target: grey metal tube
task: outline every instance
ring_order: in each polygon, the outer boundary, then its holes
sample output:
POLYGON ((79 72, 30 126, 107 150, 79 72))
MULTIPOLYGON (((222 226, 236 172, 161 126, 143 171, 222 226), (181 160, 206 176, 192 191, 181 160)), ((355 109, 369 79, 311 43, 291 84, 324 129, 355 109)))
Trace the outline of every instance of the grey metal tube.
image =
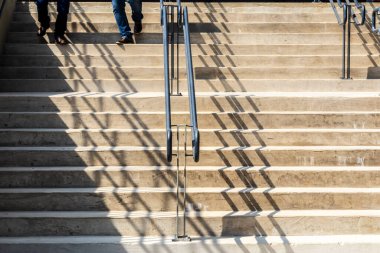
POLYGON ((195 96, 194 77, 192 58, 191 45, 189 28, 188 15, 188 10, 186 6, 183 11, 183 17, 184 21, 183 25, 186 57, 187 71, 188 87, 189 105, 191 121, 192 131, 192 137, 193 157, 195 162, 199 162, 200 137, 198 128, 197 115, 196 100, 195 96))
POLYGON ((170 88, 169 65, 169 51, 168 38, 167 15, 167 7, 163 6, 162 11, 162 20, 163 24, 162 28, 163 32, 163 36, 164 58, 164 65, 165 87, 165 100, 166 122, 166 131, 167 161, 170 162, 172 161, 172 133, 171 114, 170 88))

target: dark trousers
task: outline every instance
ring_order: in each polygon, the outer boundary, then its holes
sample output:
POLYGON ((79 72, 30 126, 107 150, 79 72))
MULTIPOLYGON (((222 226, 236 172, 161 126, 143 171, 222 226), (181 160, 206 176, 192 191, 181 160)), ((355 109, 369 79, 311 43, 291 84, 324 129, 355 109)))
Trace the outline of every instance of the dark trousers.
MULTIPOLYGON (((129 25, 125 10, 125 6, 126 6, 125 0, 112 0, 112 3, 114 15, 121 35, 123 37, 127 36, 131 33, 131 29, 129 25)), ((132 17, 133 21, 137 22, 142 20, 143 19, 142 8, 142 1, 140 0, 130 0, 128 1, 131 7, 132 11, 132 17)))
MULTIPOLYGON (((63 35, 67 28, 67 17, 69 12, 70 0, 57 0, 57 10, 58 14, 55 27, 55 34, 61 36, 63 35)), ((41 26, 45 27, 49 27, 50 19, 48 13, 48 0, 36 0, 37 7, 38 11, 38 19, 41 24, 41 26)))

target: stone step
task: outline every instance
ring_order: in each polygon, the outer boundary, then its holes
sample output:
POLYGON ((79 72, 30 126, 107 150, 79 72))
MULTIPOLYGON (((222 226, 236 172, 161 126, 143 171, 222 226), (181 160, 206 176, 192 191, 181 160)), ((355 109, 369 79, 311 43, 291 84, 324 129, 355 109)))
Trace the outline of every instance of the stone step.
MULTIPOLYGON (((319 92, 302 93, 298 92, 290 93, 269 93, 216 93, 198 93, 196 98, 197 106, 199 112, 250 112, 285 111, 364 111, 370 110, 375 111, 380 109, 380 101, 377 93, 331 92, 319 92)), ((69 111, 78 112, 82 111, 105 112, 164 112, 165 97, 163 93, 114 93, 110 92, 104 93, 85 92, 81 93, 26 93, 17 92, 13 93, 0 93, 0 111, 5 112, 50 112, 69 111)), ((188 111, 188 98, 185 92, 182 96, 173 96, 171 99, 172 107, 172 111, 188 111)))
MULTIPOLYGON (((375 146, 380 145, 380 131, 375 129, 339 129, 335 130, 317 129, 304 130, 296 129, 281 129, 261 130, 249 129, 245 130, 231 129, 226 130, 214 129, 200 129, 203 146, 239 146, 243 147, 256 146, 354 146, 375 146)), ((148 130, 138 129, 37 129, 0 129, 0 146, 18 147, 23 146, 122 146, 130 145, 131 146, 139 146, 162 147, 166 146, 166 129, 152 129, 148 130)), ((188 137, 188 143, 191 143, 191 135, 189 132, 188 137)), ((181 139, 185 138, 182 130, 180 134, 181 139)))
MULTIPOLYGON (((332 112, 242 112, 237 113, 229 112, 220 113, 198 112, 198 119, 199 127, 203 129, 213 129, 217 128, 222 129, 275 129, 312 128, 323 129, 327 128, 334 129, 376 129, 380 128, 380 112, 332 112)), ((1 128, 67 128, 75 129, 82 128, 99 128, 103 129, 112 128, 135 128, 146 129, 165 128, 165 112, 154 112, 150 113, 144 112, 135 113, 121 112, 106 112, 102 113, 86 112, 8 112, 0 112, 0 124, 1 128)), ((190 123, 189 112, 174 112, 172 115, 172 124, 179 124, 190 123)))
MULTIPOLYGON (((120 45, 112 44, 101 44, 97 45, 87 44, 68 44, 63 47, 55 44, 22 44, 22 46, 16 43, 5 43, 4 55, 44 55, 50 56, 54 55, 59 56, 67 55, 84 56, 106 56, 110 55, 121 56, 163 56, 163 46, 158 44, 150 44, 146 45, 142 44, 120 45)), ((233 45, 213 44, 192 44, 192 52, 193 56, 202 55, 206 55, 210 56, 217 55, 237 55, 254 56, 258 55, 263 56, 329 56, 341 56, 342 45, 337 44, 326 46, 297 44, 299 45, 288 45, 284 44, 274 45, 255 45, 237 44, 233 45)), ((370 44, 365 44, 361 45, 351 45, 351 56, 365 56, 369 58, 374 57, 378 57, 379 51, 376 45, 370 44)), ((184 55, 184 47, 180 44, 180 55, 184 55)))
MULTIPOLYGON (((334 34, 342 31, 342 28, 334 21, 327 23, 325 21, 316 23, 304 22, 291 23, 287 22, 269 23, 259 22, 261 23, 253 22, 216 22, 218 21, 201 23, 196 20, 190 20, 189 29, 190 33, 262 33, 266 34, 279 33, 330 33, 334 34)), ((80 22, 68 22, 67 27, 67 31, 71 33, 81 32, 82 33, 86 32, 91 33, 116 33, 119 31, 114 18, 95 23, 84 20, 80 22)), ((38 29, 39 23, 21 22, 11 22, 12 32, 20 32, 33 31, 38 29)), ((163 30, 160 24, 160 20, 159 18, 151 22, 144 22, 143 27, 143 33, 159 33, 163 30)), ((354 34, 364 32, 370 32, 371 30, 365 27, 361 27, 360 29, 351 31, 354 34)), ((52 31, 54 28, 56 23, 52 22, 52 31)))
MULTIPOLYGON (((188 158, 188 165, 211 166, 328 166, 376 166, 380 165, 379 155, 380 151, 379 146, 287 146, 227 147, 219 146, 217 147, 201 146, 200 155, 201 157, 200 162, 196 163, 188 158)), ((166 148, 160 147, 118 146, 94 146, 76 147, 0 147, 0 161, 3 166, 11 167, 36 166, 147 166, 169 165, 166 159, 166 148)), ((180 152, 184 152, 181 147, 180 152)))
MULTIPOLYGON (((32 67, 36 66, 43 67, 134 67, 159 67, 163 66, 164 62, 163 56, 130 56, 128 55, 120 56, 50 56, 8 55, 10 56, 0 56, 0 67, 32 67)), ((317 67, 322 66, 325 68, 329 67, 338 68, 342 65, 342 56, 277 56, 273 55, 269 56, 257 56, 253 57, 249 55, 205 56, 193 56, 193 63, 194 67, 265 67, 269 68, 286 67, 290 66, 295 67, 317 67)), ((377 66, 380 59, 380 55, 373 55, 371 56, 351 56, 352 67, 373 67, 377 66)), ((182 67, 186 66, 186 56, 179 56, 179 63, 182 67)))
MULTIPOLYGON (((277 166, 269 167, 209 167, 196 166, 187 168, 186 177, 188 186, 207 187, 229 187, 233 188, 256 187, 263 188, 272 187, 380 187, 380 167, 318 167, 314 166, 310 167, 281 167, 277 166)), ((96 167, 0 167, 0 188, 51 188, 55 187, 62 188, 111 187, 176 187, 176 166, 128 166, 124 167, 116 166, 100 166, 96 167)), ((180 182, 183 183, 183 169, 180 169, 180 182)))
MULTIPOLYGON (((222 22, 230 23, 237 22, 251 22, 280 23, 289 22, 296 23, 301 22, 318 23, 327 22, 336 24, 336 17, 330 13, 280 13, 238 13, 240 14, 232 13, 215 12, 209 13, 200 13, 197 12, 193 13, 189 13, 189 21, 201 23, 222 22)), ((106 21, 115 23, 115 19, 112 11, 100 13, 98 12, 90 12, 82 13, 78 12, 68 14, 68 22, 92 22, 94 23, 106 21)), ((36 12, 31 13, 29 12, 16 12, 13 16, 13 22, 26 22, 33 23, 38 21, 38 16, 36 12)), ((160 19, 160 13, 147 12, 149 13, 144 13, 143 23, 149 23, 158 22, 160 19)), ((56 20, 57 14, 55 13, 49 13, 52 21, 56 20)), ((127 16, 131 15, 130 8, 126 8, 127 16)))
MULTIPOLYGON (((341 45, 342 35, 341 31, 336 33, 283 33, 268 34, 262 33, 252 34, 242 33, 192 33, 190 41, 194 44, 219 44, 238 45, 242 44, 251 45, 260 45, 264 44, 271 45, 286 45, 303 44, 310 45, 310 44, 323 46, 332 45, 341 45)), ((75 44, 111 44, 120 39, 119 33, 68 33, 66 35, 69 41, 75 44)), ((32 44, 43 44, 54 43, 54 37, 52 32, 43 37, 37 37, 34 30, 29 32, 10 32, 7 38, 7 43, 32 44)), ((138 44, 162 44, 162 32, 157 33, 143 33, 135 36, 135 42, 138 44)), ((359 34, 352 34, 351 39, 352 45, 359 45, 368 44, 372 45, 376 44, 372 33, 367 32, 363 32, 359 34)), ((181 37, 180 42, 184 42, 181 37)))
MULTIPOLYGON (((286 13, 290 14, 293 13, 315 13, 317 7, 318 9, 318 13, 327 13, 333 15, 330 5, 326 3, 317 4, 307 3, 276 3, 274 6, 273 3, 249 3, 245 2, 217 3, 187 3, 183 2, 181 6, 188 6, 189 12, 196 13, 212 13, 216 12, 229 13, 268 13, 272 14, 279 13, 281 14, 286 13)), ((93 12, 102 13, 112 13, 112 4, 108 2, 99 3, 101 2, 94 3, 87 2, 77 2, 71 4, 70 11, 76 13, 89 13, 93 12)), ((31 12, 35 13, 37 10, 36 5, 32 2, 21 3, 16 6, 16 12, 31 12)), ((160 9, 160 5, 157 3, 143 3, 143 13, 159 13, 160 9)), ((50 2, 49 7, 49 12, 56 12, 56 4, 50 2)), ((125 8, 129 10, 129 7, 125 8)))
MULTIPOLYGON (((195 239, 200 236, 300 236, 305 235, 324 236, 337 234, 342 235, 347 235, 351 234, 364 235, 380 233, 379 227, 374 225, 379 222, 378 210, 291 210, 274 212, 269 211, 253 212, 209 212, 193 212, 188 214, 187 233, 195 239), (343 226, 337 224, 346 224, 343 226)), ((0 219, 3 225, 0 229, 0 234, 8 237, 35 236, 66 236, 70 237, 77 236, 165 236, 169 237, 175 235, 175 212, 116 212, 20 212, 0 213, 0 219), (25 227, 26 223, 31 225, 25 227), (57 232, 57 227, 61 228, 57 232)), ((0 245, 3 243, 1 239, 0 245)))
MULTIPOLYGON (((367 80, 333 80, 329 79, 323 80, 292 80, 288 79, 276 80, 253 80, 245 79, 241 80, 227 79, 196 80, 195 85, 197 92, 378 92, 380 89, 380 84, 377 79, 367 80)), ((102 80, 98 79, 82 79, 80 80, 70 79, 1 79, 0 92, 164 92, 164 79, 150 80, 133 80, 133 84, 125 81, 106 79, 102 80)), ((188 89, 187 79, 179 79, 179 90, 182 92, 188 89)))
POLYGON ((106 253, 110 252, 117 253, 133 252, 138 253, 154 252, 159 253, 176 252, 193 253, 195 248, 198 253, 224 253, 228 252, 245 253, 254 253, 269 249, 277 253, 289 253, 289 249, 294 253, 301 253, 308 252, 312 253, 323 252, 348 253, 356 253, 364 250, 368 253, 378 253, 380 239, 378 235, 371 235, 349 234, 351 235, 309 236, 264 236, 232 237, 194 237, 192 242, 188 242, 182 243, 172 242, 173 236, 165 237, 138 237, 106 236, 81 236, 59 237, 55 236, 45 237, 13 237, 0 238, 0 249, 5 252, 10 253, 40 252, 51 253, 63 253, 68 251, 71 253, 81 253, 85 252, 100 253, 106 253))
MULTIPOLYGON (((70 67, 0 67, 0 79, 81 79, 126 79, 130 80, 135 79, 164 79, 163 67, 70 67)), ((196 79, 311 79, 315 80, 326 79, 338 79, 342 76, 341 67, 312 67, 302 66, 300 67, 278 67, 274 68, 262 67, 195 67, 194 71, 196 79)), ((364 67, 351 68, 351 74, 354 79, 380 79, 380 67, 364 67)), ((179 68, 179 78, 186 78, 186 68, 179 68)))
MULTIPOLYGON (((380 188, 329 188, 325 187, 319 188, 291 188, 187 188, 187 209, 201 211, 252 211, 307 210, 319 209, 324 210, 351 210, 374 210, 380 208, 380 188)), ((176 188, 124 188, 104 187, 102 188, 32 188, 0 189, 0 206, 2 211, 110 211, 176 211, 176 188)))

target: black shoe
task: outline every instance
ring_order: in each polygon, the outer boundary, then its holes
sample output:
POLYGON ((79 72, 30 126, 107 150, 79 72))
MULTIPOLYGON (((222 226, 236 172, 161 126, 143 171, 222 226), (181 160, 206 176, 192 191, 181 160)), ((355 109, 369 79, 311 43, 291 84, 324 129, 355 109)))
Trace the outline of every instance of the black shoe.
POLYGON ((141 33, 142 29, 142 24, 141 20, 136 22, 135 21, 134 29, 134 33, 136 34, 141 33))
POLYGON ((130 33, 130 35, 123 37, 118 41, 115 43, 119 45, 126 44, 133 44, 134 42, 132 35, 130 33))
POLYGON ((47 30, 51 27, 47 26, 47 27, 40 26, 37 32, 37 35, 42 37, 42 36, 46 35, 47 30))
POLYGON ((54 37, 55 39, 55 43, 61 45, 65 45, 69 43, 63 35, 56 35, 55 33, 54 37))

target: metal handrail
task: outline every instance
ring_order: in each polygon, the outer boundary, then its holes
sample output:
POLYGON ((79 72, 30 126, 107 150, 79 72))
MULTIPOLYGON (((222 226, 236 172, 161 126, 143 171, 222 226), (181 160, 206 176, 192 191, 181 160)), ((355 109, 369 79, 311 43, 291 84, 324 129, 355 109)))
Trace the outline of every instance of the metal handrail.
POLYGON ((371 28, 372 32, 379 34, 380 34, 380 28, 377 28, 376 25, 377 15, 379 15, 380 13, 380 7, 378 7, 374 9, 373 8, 372 15, 371 28))
POLYGON ((167 145, 167 158, 168 162, 172 162, 172 156, 176 156, 177 173, 176 188, 176 197, 177 201, 176 216, 176 233, 173 241, 191 241, 191 238, 186 234, 187 200, 187 187, 186 183, 187 157, 192 155, 195 162, 199 162, 200 136, 198 128, 196 102, 194 82, 194 76, 191 47, 190 33, 189 28, 188 11, 187 7, 182 9, 180 0, 177 0, 177 5, 171 4, 167 4, 162 0, 160 1, 161 11, 161 21, 163 29, 164 56, 165 80, 165 94, 167 145), (179 92, 179 40, 180 32, 184 37, 184 41, 188 89, 188 93, 190 117, 191 124, 172 125, 171 120, 171 111, 170 96, 181 95, 179 92), (181 235, 180 232, 180 180, 180 157, 184 157, 183 172, 183 189, 182 187, 183 200, 182 204, 183 208, 183 230, 181 235), (176 136, 177 134, 177 152, 173 155, 172 146, 172 127, 177 126, 176 136), (192 134, 192 154, 187 153, 187 128, 191 128, 192 134), (184 149, 182 153, 180 150, 180 128, 184 127, 184 149), (175 79, 177 79, 177 94, 173 94, 173 84, 175 79), (175 43, 177 47, 177 69, 175 69, 175 43), (177 7, 177 27, 175 27, 175 11, 174 7, 177 7), (168 16, 170 16, 170 20, 168 23, 168 16))
POLYGON ((343 31, 342 34, 343 35, 342 40, 343 45, 342 46, 342 79, 350 79, 350 36, 351 24, 350 20, 351 16, 351 5, 347 5, 346 3, 343 3, 339 0, 337 0, 338 6, 343 9, 343 18, 341 18, 336 8, 335 4, 333 0, 329 0, 330 4, 338 22, 338 26, 342 26, 343 31), (348 47, 347 49, 348 53, 346 56, 346 32, 347 22, 348 24, 348 47), (347 59, 347 77, 346 74, 346 57, 347 59))
POLYGON ((333 0, 329 0, 330 4, 337 19, 339 25, 345 25, 347 22, 347 10, 346 12, 347 7, 346 3, 343 3, 339 0, 337 0, 337 3, 340 8, 343 8, 343 21, 339 14, 336 8, 335 4, 333 0))
POLYGON ((167 156, 167 161, 170 162, 172 161, 172 134, 171 113, 171 109, 170 88, 169 65, 169 53, 168 32, 167 11, 167 7, 162 6, 162 10, 161 8, 162 14, 162 20, 163 34, 164 56, 164 61, 165 95, 165 100, 166 122, 166 136, 167 156))
MULTIPOLYGON (((176 0, 176 4, 167 4, 172 2, 160 0, 161 12, 161 23, 163 31, 164 58, 165 94, 166 127, 167 161, 171 162, 173 156, 179 154, 173 154, 172 139, 173 134, 172 130, 171 109, 171 101, 170 97, 173 93, 174 67, 174 39, 175 35, 174 30, 175 30, 173 16, 173 8, 177 7, 178 16, 177 19, 177 52, 178 50, 179 31, 182 29, 184 36, 187 75, 188 83, 188 87, 189 107, 191 123, 190 127, 192 128, 192 155, 195 162, 199 162, 200 136, 198 128, 196 102, 195 93, 194 76, 191 47, 189 26, 188 15, 188 10, 185 6, 186 11, 182 9, 180 0, 176 0), (170 22, 168 19, 168 8, 170 8, 172 16, 170 22), (170 42, 169 41, 169 28, 171 29, 170 42), (169 51, 169 44, 172 45, 171 46, 169 51)), ((177 53, 177 95, 181 95, 178 92, 179 58, 179 54, 177 53)))
MULTIPOLYGON (((360 23, 358 20, 356 15, 352 9, 352 11, 351 15, 354 21, 357 26, 364 25, 366 20, 366 9, 365 5, 360 3, 358 0, 354 0, 355 6, 359 11, 360 9, 362 19, 361 19, 360 23)), ((347 5, 351 5, 351 4, 350 0, 346 0, 347 5)))
POLYGON ((192 133, 192 143, 193 157, 195 162, 199 162, 200 137, 198 128, 197 115, 196 102, 194 82, 194 77, 192 57, 191 46, 189 27, 188 14, 188 10, 185 6, 183 13, 183 25, 184 37, 185 47, 186 59, 187 71, 188 89, 189 105, 191 121, 192 133))
MULTIPOLYGON (((330 4, 339 24, 343 29, 343 42, 342 53, 342 79, 350 79, 350 62, 351 40, 351 22, 357 26, 364 25, 366 20, 366 7, 357 0, 354 0, 354 6, 350 0, 345 0, 345 4, 341 0, 337 0, 337 3, 340 8, 343 8, 343 20, 340 16, 335 5, 334 0, 329 0, 330 4), (357 17, 353 10, 353 6, 360 10, 362 17, 360 23, 357 17), (346 50, 346 44, 347 46, 347 53, 346 50), (347 62, 347 68, 345 67, 347 62), (347 43, 345 42, 347 38, 347 43), (351 19, 354 21, 352 22, 351 19)), ((372 16, 372 31, 376 31, 379 32, 380 30, 376 30, 376 13, 375 9, 372 16)))

